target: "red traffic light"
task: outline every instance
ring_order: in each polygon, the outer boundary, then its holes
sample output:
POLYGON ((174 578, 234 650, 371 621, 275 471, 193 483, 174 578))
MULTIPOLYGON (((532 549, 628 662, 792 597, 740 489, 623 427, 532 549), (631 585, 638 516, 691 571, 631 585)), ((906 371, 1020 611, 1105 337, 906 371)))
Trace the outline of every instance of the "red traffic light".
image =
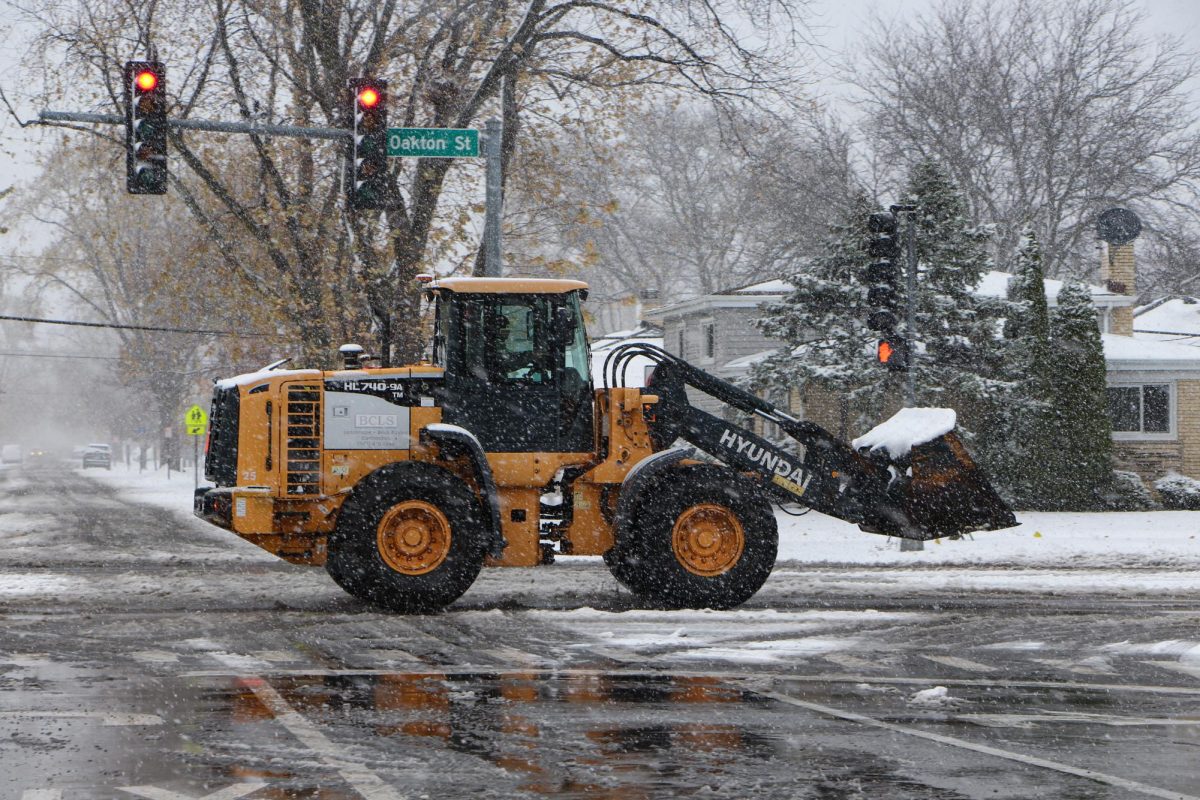
POLYGON ((148 70, 142 70, 135 76, 135 83, 139 90, 146 92, 154 90, 157 86, 160 79, 155 72, 148 70))
POLYGON ((877 346, 877 362, 892 371, 906 371, 909 367, 909 346, 907 340, 902 337, 893 337, 893 338, 879 340, 877 346))
POLYGON ((365 87, 359 92, 358 99, 359 103, 366 108, 373 108, 380 102, 380 95, 378 91, 371 87, 365 87))

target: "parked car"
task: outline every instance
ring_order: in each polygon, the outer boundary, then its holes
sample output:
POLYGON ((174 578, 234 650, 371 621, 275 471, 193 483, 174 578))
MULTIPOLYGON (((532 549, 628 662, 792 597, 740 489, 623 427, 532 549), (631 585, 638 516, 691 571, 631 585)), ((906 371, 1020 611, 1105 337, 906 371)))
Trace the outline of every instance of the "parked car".
POLYGON ((86 446, 82 456, 82 465, 84 469, 91 467, 101 467, 111 470, 111 450, 110 445, 102 443, 94 443, 86 446))
POLYGON ((0 447, 0 463, 7 464, 20 464, 22 461, 22 449, 20 445, 12 444, 7 444, 0 447))

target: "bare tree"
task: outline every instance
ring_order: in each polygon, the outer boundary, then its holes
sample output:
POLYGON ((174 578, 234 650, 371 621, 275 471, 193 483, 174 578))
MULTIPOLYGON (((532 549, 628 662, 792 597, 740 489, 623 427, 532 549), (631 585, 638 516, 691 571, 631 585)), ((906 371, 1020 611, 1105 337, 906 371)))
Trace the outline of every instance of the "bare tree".
POLYGON ((220 363, 223 371, 265 362, 271 338, 276 323, 271 306, 239 307, 238 299, 245 296, 248 285, 210 267, 208 236, 182 202, 169 198, 149 208, 129 203, 119 189, 118 176, 105 168, 100 142, 85 140, 83 144, 53 152, 38 188, 23 198, 24 213, 57 234, 54 244, 36 258, 12 260, 6 270, 22 277, 30 289, 47 291, 75 307, 74 315, 113 326, 99 333, 119 356, 103 376, 110 394, 122 395, 126 402, 109 405, 128 419, 135 417, 151 431, 177 427, 186 402, 208 388, 201 375, 220 363), (231 337, 175 332, 171 329, 228 331, 239 335, 231 337))
POLYGON ((930 157, 943 164, 966 194, 976 222, 996 224, 998 256, 1011 254, 1023 228, 1032 227, 1043 246, 1048 274, 1084 276, 1097 264, 1089 244, 1096 214, 1109 206, 1129 204, 1148 215, 1158 206, 1194 201, 1194 180, 1200 176, 1200 126, 1184 85, 1197 76, 1197 60, 1178 40, 1166 39, 1152 45, 1139 32, 1141 16, 1133 0, 948 0, 931 13, 872 31, 851 76, 864 93, 873 146, 899 168, 930 157))
MULTIPOLYGON (((502 111, 511 130, 518 130, 517 113, 563 118, 600 113, 630 91, 701 94, 718 102, 774 90, 793 76, 799 0, 673 2, 649 11, 639 2, 579 0, 452 0, 337 0, 333 3, 215 0, 201 2, 42 0, 25 11, 48 24, 40 45, 65 57, 54 77, 107 88, 96 104, 120 108, 119 64, 134 54, 156 53, 169 64, 174 117, 209 116, 305 125, 345 126, 348 77, 366 74, 389 78, 394 96, 392 123, 398 126, 470 127, 484 116, 502 111)), ((206 228, 225 266, 265 293, 282 297, 309 359, 325 357, 335 331, 361 327, 345 315, 364 309, 385 362, 419 353, 415 274, 452 257, 468 231, 464 200, 480 185, 478 167, 455 168, 450 159, 418 159, 393 166, 393 206, 383 213, 341 213, 341 147, 255 135, 231 147, 208 135, 172 133, 173 160, 183 165, 172 185, 206 228), (263 256, 246 263, 229 240, 231 225, 263 256), (439 206, 446 191, 460 201, 454 209, 439 206), (268 265, 265 271, 247 269, 247 263, 268 265)))
POLYGON ((568 186, 569 203, 546 203, 539 170, 522 170, 515 204, 537 218, 539 211, 554 218, 548 226, 532 225, 518 243, 526 248, 527 262, 555 271, 575 269, 590 279, 596 298, 613 303, 629 299, 668 301, 743 285, 782 274, 789 263, 807 254, 853 191, 848 141, 823 121, 790 121, 767 114, 691 106, 656 105, 627 118, 624 135, 615 140, 587 133, 553 140, 540 156, 558 162, 548 173, 568 186))

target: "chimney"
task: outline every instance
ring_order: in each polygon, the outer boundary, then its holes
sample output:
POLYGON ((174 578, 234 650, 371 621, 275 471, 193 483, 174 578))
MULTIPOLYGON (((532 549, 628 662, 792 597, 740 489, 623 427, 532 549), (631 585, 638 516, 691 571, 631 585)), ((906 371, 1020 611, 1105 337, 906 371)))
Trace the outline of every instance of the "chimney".
MULTIPOLYGON (((1134 250, 1134 243, 1131 241, 1124 244, 1105 243, 1101 272, 1101 276, 1107 290, 1115 294, 1130 295, 1136 294, 1136 266, 1134 250)), ((1112 308, 1109 332, 1118 335, 1133 336, 1133 306, 1112 308)))
POLYGON ((342 356, 344 369, 349 370, 354 370, 362 368, 362 362, 364 349, 360 345, 349 343, 343 345, 339 348, 339 352, 342 356))

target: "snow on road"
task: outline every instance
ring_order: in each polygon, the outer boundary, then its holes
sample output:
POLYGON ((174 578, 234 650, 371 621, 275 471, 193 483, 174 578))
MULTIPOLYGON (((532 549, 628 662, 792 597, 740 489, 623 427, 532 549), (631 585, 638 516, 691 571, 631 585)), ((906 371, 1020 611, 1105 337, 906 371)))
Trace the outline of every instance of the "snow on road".
MULTIPOLYGON (((560 632, 562 663, 588 663, 594 653, 642 665, 738 664, 766 666, 824 660, 852 670, 871 663, 876 645, 892 628, 932 626, 942 613, 936 605, 903 611, 869 608, 871 603, 916 596, 959 602, 994 593, 1165 600, 1200 597, 1200 513, 1174 511, 1112 514, 1018 513, 1021 526, 957 541, 928 542, 922 552, 901 552, 897 542, 813 512, 797 518, 780 513, 780 560, 766 586, 744 607, 729 611, 668 611, 631 608, 617 597, 626 595, 595 557, 562 558, 563 567, 486 571, 453 610, 456 625, 492 632, 519 617, 520 627, 560 632)), ((143 472, 115 463, 113 470, 78 470, 79 475, 112 487, 122 499, 168 511, 185 535, 158 551, 138 555, 162 570, 122 561, 119 553, 94 552, 124 571, 47 573, 27 567, 23 555, 9 562, 16 568, 0 581, 0 602, 56 602, 68 595, 121 604, 260 609, 264 614, 305 608, 334 614, 353 609, 385 628, 392 623, 391 615, 357 608, 319 569, 291 568, 231 534, 197 521, 191 514, 193 482, 189 473, 143 472), (209 571, 212 565, 238 565, 236 570, 209 571)), ((75 547, 45 525, 58 511, 17 474, 0 485, 0 541, 29 554, 39 547, 75 547)), ((1079 658, 1137 656, 1193 665, 1200 660, 1200 646, 1188 636, 1113 637, 1101 639, 1079 658)), ((1019 647, 1042 648, 1044 642, 1016 642, 1011 633, 1001 641, 1007 653, 1019 647)), ((120 513, 121 503, 103 495, 88 500, 120 513)))

